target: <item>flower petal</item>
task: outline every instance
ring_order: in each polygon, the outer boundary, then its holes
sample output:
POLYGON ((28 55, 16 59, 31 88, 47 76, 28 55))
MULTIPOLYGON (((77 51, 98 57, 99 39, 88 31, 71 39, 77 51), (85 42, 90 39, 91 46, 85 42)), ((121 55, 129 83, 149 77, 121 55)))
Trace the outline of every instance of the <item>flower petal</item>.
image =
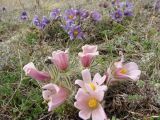
POLYGON ((99 103, 99 107, 93 111, 92 112, 92 120, 107 120, 107 117, 104 111, 104 110, 100 104, 99 103))
POLYGON ((82 77, 85 83, 90 83, 91 81, 91 77, 90 70, 88 69, 86 69, 82 71, 82 77))
POLYGON ((85 120, 89 119, 91 115, 91 111, 87 110, 81 110, 79 113, 79 117, 85 120))
POLYGON ((124 68, 125 68, 129 71, 136 70, 138 70, 138 65, 137 64, 133 62, 130 62, 126 64, 125 63, 124 68))

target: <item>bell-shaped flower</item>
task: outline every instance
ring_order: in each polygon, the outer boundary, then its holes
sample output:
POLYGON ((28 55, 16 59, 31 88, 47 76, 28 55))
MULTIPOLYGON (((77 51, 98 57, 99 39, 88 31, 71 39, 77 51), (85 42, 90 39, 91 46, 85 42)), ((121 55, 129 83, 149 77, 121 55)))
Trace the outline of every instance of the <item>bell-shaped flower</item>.
POLYGON ((101 75, 99 73, 95 74, 94 78, 93 79, 92 81, 91 78, 91 74, 89 70, 90 69, 86 69, 82 71, 82 76, 83 80, 77 80, 76 79, 75 84, 78 84, 83 90, 87 92, 91 90, 94 91, 103 91, 103 92, 107 90, 107 86, 102 84, 105 82, 106 77, 105 74, 102 78, 101 75))
POLYGON ((42 87, 43 91, 42 90, 42 95, 44 99, 44 100, 48 102, 48 111, 52 111, 53 110, 65 102, 66 99, 68 98, 69 94, 68 90, 66 88, 58 86, 55 84, 49 83, 51 84, 48 84, 42 87))
POLYGON ((86 68, 86 67, 90 67, 90 66, 93 61, 95 57, 95 56, 99 55, 99 52, 97 50, 97 46, 95 45, 84 45, 82 48, 83 52, 80 52, 78 55, 80 59, 80 61, 82 65, 82 66, 86 68))
POLYGON ((51 79, 50 75, 46 72, 37 70, 32 62, 29 63, 23 67, 23 71, 24 70, 26 75, 31 77, 36 80, 43 81, 50 80, 51 79))
POLYGON ((52 57, 50 57, 51 61, 55 64, 58 69, 62 70, 66 70, 68 68, 69 64, 69 60, 68 49, 64 51, 59 50, 55 51, 52 53, 52 57))
POLYGON ((75 107, 80 110, 79 115, 79 117, 85 120, 86 120, 92 117, 92 120, 107 120, 107 117, 102 106, 100 102, 103 100, 104 96, 104 92, 101 91, 101 92, 90 91, 90 94, 86 93, 84 90, 80 89, 79 89, 75 97, 76 101, 74 104, 75 107))

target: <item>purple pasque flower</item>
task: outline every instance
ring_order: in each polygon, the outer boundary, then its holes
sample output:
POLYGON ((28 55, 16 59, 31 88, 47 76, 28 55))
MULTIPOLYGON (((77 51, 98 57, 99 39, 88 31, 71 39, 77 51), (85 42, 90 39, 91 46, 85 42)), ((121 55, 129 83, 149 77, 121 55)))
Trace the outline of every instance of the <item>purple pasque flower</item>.
POLYGON ((124 12, 124 16, 131 17, 129 16, 133 16, 133 11, 130 9, 125 9, 124 12))
POLYGON ((26 20, 28 17, 27 13, 28 12, 24 11, 21 13, 20 19, 22 20, 26 20))
POLYGON ((2 7, 2 11, 5 12, 6 10, 6 8, 4 7, 2 7))
POLYGON ((38 27, 40 25, 40 21, 38 16, 36 15, 33 19, 32 21, 35 26, 38 27))
POLYGON ((127 8, 125 9, 133 9, 134 6, 133 3, 127 0, 126 3, 125 7, 127 8))
POLYGON ((118 22, 121 22, 123 19, 123 12, 119 9, 117 10, 111 14, 112 19, 118 22))
POLYGON ((67 21, 66 20, 65 25, 61 25, 62 28, 66 31, 68 31, 74 24, 74 22, 72 21, 67 21))
POLYGON ((93 21, 97 21, 96 22, 101 20, 102 19, 102 15, 97 11, 93 11, 92 13, 91 11, 91 18, 93 21))
POLYGON ((82 10, 80 10, 80 14, 78 15, 80 15, 80 19, 82 19, 83 20, 88 18, 89 16, 89 11, 88 11, 84 9, 82 10))
POLYGON ((75 21, 77 17, 77 10, 76 10, 72 8, 73 9, 69 9, 65 11, 64 18, 66 21, 75 21))
POLYGON ((71 40, 76 39, 82 39, 83 35, 83 33, 80 26, 79 25, 77 26, 75 25, 71 27, 68 33, 70 36, 70 38, 71 40))
POLYGON ((50 14, 50 18, 53 20, 57 20, 60 16, 60 9, 56 8, 57 9, 53 9, 50 14))

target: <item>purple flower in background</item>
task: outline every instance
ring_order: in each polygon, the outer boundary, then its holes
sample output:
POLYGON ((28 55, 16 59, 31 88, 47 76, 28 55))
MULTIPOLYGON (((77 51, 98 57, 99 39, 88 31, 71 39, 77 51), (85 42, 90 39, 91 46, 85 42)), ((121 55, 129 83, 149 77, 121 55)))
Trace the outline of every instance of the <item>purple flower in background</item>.
POLYGON ((86 10, 80 10, 80 18, 83 20, 89 17, 89 12, 86 10))
POLYGON ((61 25, 62 28, 66 31, 67 31, 73 26, 74 22, 72 21, 66 21, 66 24, 65 25, 61 25))
POLYGON ((48 23, 49 25, 50 21, 46 16, 43 16, 42 21, 42 23, 47 25, 48 23))
POLYGON ((93 11, 91 14, 91 19, 95 21, 100 21, 102 19, 102 15, 98 12, 97 11, 93 11))
POLYGON ((83 33, 80 27, 81 26, 72 26, 69 31, 68 33, 70 36, 70 38, 71 40, 76 39, 82 39, 83 35, 83 33))
POLYGON ((73 9, 69 9, 65 11, 64 19, 67 21, 72 21, 76 20, 77 10, 73 9))
POLYGON ((118 9, 119 10, 117 10, 111 14, 112 19, 118 22, 121 22, 123 19, 123 12, 122 11, 118 9))
POLYGON ((56 9, 52 10, 50 14, 50 18, 53 20, 57 20, 60 16, 60 9, 56 9))
POLYGON ((128 17, 133 16, 133 11, 129 9, 125 9, 127 10, 124 10, 124 15, 128 17))
POLYGON ((127 0, 126 3, 126 9, 133 9, 134 6, 133 3, 132 3, 127 0))
POLYGON ((33 18, 33 21, 32 21, 35 26, 40 29, 45 29, 43 28, 47 27, 45 26, 51 22, 46 18, 48 17, 43 16, 42 21, 40 21, 37 15, 33 18))
POLYGON ((33 18, 33 20, 32 21, 34 25, 38 27, 40 25, 40 21, 37 15, 33 18))
POLYGON ((26 11, 23 11, 21 14, 20 19, 23 20, 27 20, 28 16, 26 11))

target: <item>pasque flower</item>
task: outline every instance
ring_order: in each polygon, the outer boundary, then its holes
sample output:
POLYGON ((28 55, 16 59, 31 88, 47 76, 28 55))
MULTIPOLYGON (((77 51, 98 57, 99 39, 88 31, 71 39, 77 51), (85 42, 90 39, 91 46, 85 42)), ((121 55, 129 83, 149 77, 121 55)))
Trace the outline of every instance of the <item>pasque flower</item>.
POLYGON ((55 51, 52 53, 52 57, 50 57, 51 61, 55 64, 58 69, 62 70, 66 70, 68 68, 69 64, 69 60, 68 49, 64 51, 59 50, 55 51))
POLYGON ((42 87, 43 91, 42 90, 42 95, 45 101, 48 102, 48 111, 52 111, 53 110, 65 102, 65 101, 68 97, 69 96, 69 92, 66 88, 59 86, 58 86, 55 84, 50 83, 42 87))
POLYGON ((121 22, 123 19, 123 12, 119 9, 115 11, 111 14, 112 19, 118 22, 121 22))
POLYGON ((36 80, 43 81, 50 80, 51 79, 50 75, 46 72, 37 70, 32 62, 29 63, 23 67, 23 71, 24 70, 26 75, 31 77, 36 80))
POLYGON ((100 21, 102 19, 102 15, 97 11, 93 11, 92 13, 91 11, 91 19, 94 21, 100 21))
POLYGON ((82 39, 83 35, 83 33, 80 26, 78 25, 79 26, 74 25, 70 27, 68 34, 70 35, 70 38, 71 40, 76 39, 82 39))
POLYGON ((22 20, 26 20, 28 17, 27 13, 28 12, 24 11, 21 13, 20 19, 22 20))
POLYGON ((79 117, 85 120, 89 119, 92 115, 92 120, 107 120, 107 118, 103 108, 100 103, 103 99, 104 95, 104 92, 96 92, 90 91, 90 93, 89 94, 83 90, 81 89, 79 89, 75 97, 76 101, 74 104, 74 106, 80 110, 79 115, 79 117))
POLYGON ((77 17, 77 10, 76 10, 72 8, 73 9, 69 9, 65 11, 64 18, 66 21, 75 21, 77 17))
POLYGON ((124 64, 124 58, 122 54, 122 57, 120 61, 116 62, 108 68, 108 73, 111 78, 111 82, 122 80, 126 80, 128 79, 133 81, 137 81, 139 79, 141 72, 138 67, 138 66, 135 62, 131 62, 124 64))
POLYGON ((84 45, 82 48, 83 52, 80 52, 78 55, 80 59, 80 61, 82 65, 82 66, 86 68, 86 67, 90 67, 90 66, 93 61, 95 57, 95 56, 99 55, 99 52, 97 50, 97 46, 95 45, 84 45))
POLYGON ((32 23, 33 21, 33 23, 36 27, 40 25, 40 21, 37 15, 33 18, 32 23))
POLYGON ((83 90, 87 91, 87 92, 92 90, 95 91, 106 91, 107 90, 107 86, 102 84, 105 82, 106 77, 105 74, 102 78, 101 75, 99 73, 95 74, 95 75, 92 81, 91 78, 91 74, 89 70, 90 69, 86 69, 82 71, 82 76, 83 80, 77 80, 76 79, 75 84, 78 84, 83 90))
POLYGON ((33 18, 33 23, 36 27, 40 29, 44 29, 47 25, 48 24, 50 23, 49 19, 45 16, 44 15, 41 21, 40 21, 37 15, 33 18))
POLYGON ((60 9, 55 8, 57 9, 53 9, 50 14, 50 18, 53 20, 57 20, 60 16, 60 9))

